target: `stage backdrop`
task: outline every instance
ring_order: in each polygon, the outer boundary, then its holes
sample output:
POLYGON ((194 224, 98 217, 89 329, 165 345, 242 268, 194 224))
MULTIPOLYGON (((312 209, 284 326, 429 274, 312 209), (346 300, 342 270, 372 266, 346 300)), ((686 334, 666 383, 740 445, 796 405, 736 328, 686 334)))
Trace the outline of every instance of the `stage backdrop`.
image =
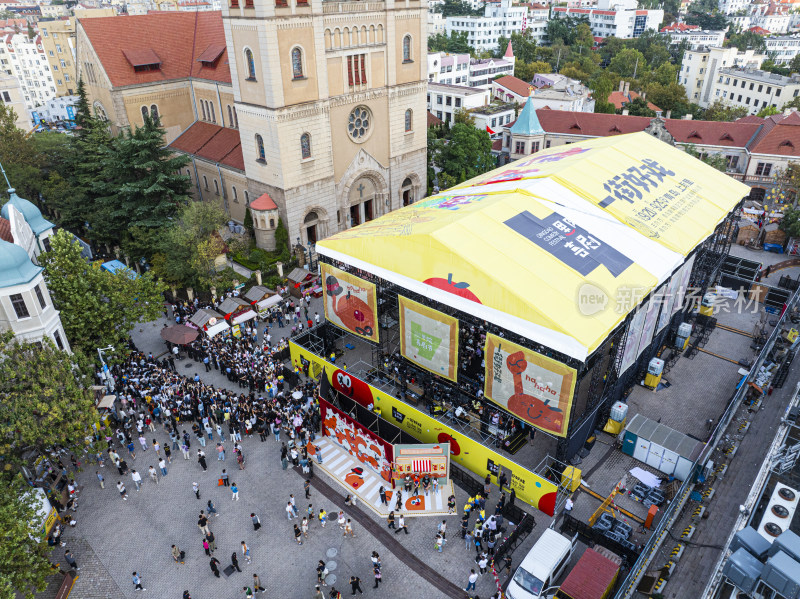
POLYGON ((566 437, 576 378, 576 370, 531 350, 515 344, 492 334, 487 334, 485 349, 485 396, 526 422, 542 430, 562 437, 566 437))
POLYGON ((320 398, 320 415, 322 422, 322 434, 335 442, 363 464, 371 469, 385 480, 391 482, 392 475, 391 466, 393 459, 393 446, 337 408, 324 399, 320 398))
POLYGON ((409 474, 426 474, 445 479, 449 479, 449 462, 450 452, 448 443, 438 443, 434 444, 398 444, 393 447, 395 454, 394 479, 402 479, 409 474))
POLYGON ((423 443, 450 443, 451 460, 482 478, 490 472, 495 483, 499 467, 510 473, 508 486, 515 490, 517 498, 549 515, 554 515, 557 491, 556 484, 512 461, 509 456, 496 452, 468 436, 436 420, 427 414, 373 387, 305 349, 290 341, 290 348, 292 363, 302 357, 312 363, 316 372, 324 372, 333 387, 369 409, 377 408, 382 418, 408 433, 423 443))
POLYGON ((445 314, 402 296, 398 295, 401 354, 409 360, 431 372, 455 382, 457 378, 458 346, 458 320, 445 314))
POLYGON ((323 284, 324 308, 325 318, 337 326, 370 341, 378 342, 379 338, 377 322, 377 305, 375 285, 322 262, 320 265, 323 284))

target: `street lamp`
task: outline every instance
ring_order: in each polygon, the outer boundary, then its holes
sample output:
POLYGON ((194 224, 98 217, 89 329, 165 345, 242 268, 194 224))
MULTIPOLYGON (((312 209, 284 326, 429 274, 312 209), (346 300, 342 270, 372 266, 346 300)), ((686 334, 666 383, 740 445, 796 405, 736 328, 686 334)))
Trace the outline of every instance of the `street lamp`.
POLYGON ((115 387, 114 379, 103 356, 104 352, 111 352, 115 351, 114 346, 109 346, 97 349, 100 359, 102 366, 103 377, 105 381, 107 388, 109 392, 113 392, 115 387))
POLYGON ((308 248, 301 243, 301 239, 298 235, 297 240, 297 246, 303 249, 305 255, 307 255, 307 259, 308 267, 310 272, 316 272, 316 267, 312 260, 312 252, 314 248, 313 244, 309 244, 308 248))

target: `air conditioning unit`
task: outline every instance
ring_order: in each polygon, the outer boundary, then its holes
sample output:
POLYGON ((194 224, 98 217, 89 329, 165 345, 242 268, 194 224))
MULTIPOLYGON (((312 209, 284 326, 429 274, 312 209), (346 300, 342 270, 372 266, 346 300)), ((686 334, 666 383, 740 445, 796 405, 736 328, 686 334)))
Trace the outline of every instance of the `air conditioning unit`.
POLYGON ((758 528, 759 534, 771 543, 782 533, 789 529, 800 499, 800 492, 781 483, 777 483, 758 528))

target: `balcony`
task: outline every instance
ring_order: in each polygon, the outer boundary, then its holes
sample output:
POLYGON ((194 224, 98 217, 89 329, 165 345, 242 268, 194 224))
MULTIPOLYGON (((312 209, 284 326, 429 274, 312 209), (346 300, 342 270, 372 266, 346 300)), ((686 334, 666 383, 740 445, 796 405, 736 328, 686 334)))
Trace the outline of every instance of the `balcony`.
MULTIPOLYGON (((327 0, 323 2, 323 14, 353 13, 360 12, 384 11, 386 8, 385 2, 357 2, 347 1, 327 0)), ((418 2, 413 3, 418 5, 418 2)))
POLYGON ((775 185, 776 181, 774 176, 750 175, 746 175, 745 173, 731 172, 727 172, 728 175, 735 179, 748 185, 775 185))

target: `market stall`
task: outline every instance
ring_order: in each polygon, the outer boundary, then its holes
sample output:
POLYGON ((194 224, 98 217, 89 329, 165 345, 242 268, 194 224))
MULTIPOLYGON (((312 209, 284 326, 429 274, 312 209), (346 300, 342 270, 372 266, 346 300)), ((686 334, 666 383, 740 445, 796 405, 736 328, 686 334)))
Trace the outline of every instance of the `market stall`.
POLYGON ((279 295, 274 295, 260 301, 254 306, 258 312, 259 318, 263 319, 266 318, 272 309, 280 304, 283 298, 279 295))
POLYGON ((287 278, 290 296, 300 298, 309 295, 316 297, 321 297, 322 293, 319 276, 309 271, 302 268, 294 268, 287 278))
POLYGON ((214 310, 205 308, 201 308, 190 318, 190 322, 202 330, 206 332, 209 337, 213 337, 221 332, 226 331, 229 327, 222 314, 214 310))
POLYGON ((253 306, 259 302, 274 296, 278 295, 277 291, 272 290, 262 285, 256 285, 249 290, 243 297, 253 306))

